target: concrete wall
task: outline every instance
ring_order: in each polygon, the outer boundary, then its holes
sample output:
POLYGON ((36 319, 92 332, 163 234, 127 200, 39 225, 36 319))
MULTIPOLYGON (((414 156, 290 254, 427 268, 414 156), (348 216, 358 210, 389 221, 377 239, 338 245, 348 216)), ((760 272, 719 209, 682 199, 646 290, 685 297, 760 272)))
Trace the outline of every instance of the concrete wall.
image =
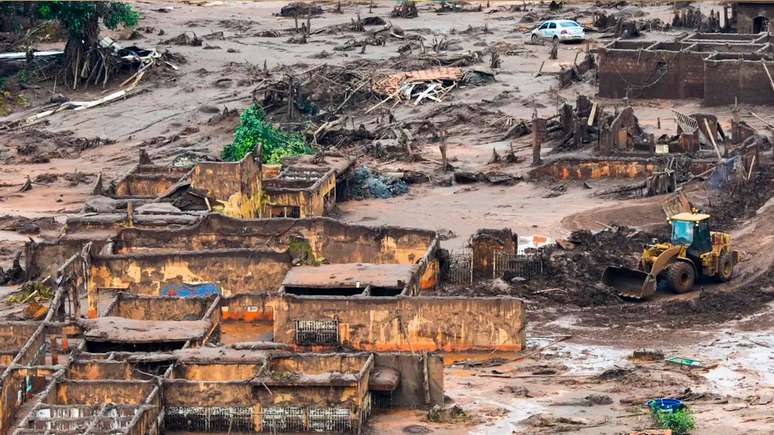
POLYGON ((630 178, 647 176, 652 174, 658 167, 657 163, 653 161, 618 160, 563 160, 548 163, 532 171, 531 175, 539 177, 546 176, 553 177, 559 179, 592 179, 604 177, 623 178, 630 178))
POLYGON ((13 352, 14 356, 22 348, 33 334, 40 326, 39 322, 25 321, 13 321, 11 322, 3 322, 0 326, 0 352, 13 352))
POLYGON ((76 361, 67 366, 66 378, 73 380, 105 380, 109 379, 122 380, 128 380, 136 378, 132 365, 124 361, 76 361))
MULTIPOLYGON (((770 85, 764 69, 760 63, 761 55, 768 47, 761 38, 755 39, 755 35, 723 35, 719 37, 705 34, 696 34, 683 41, 654 43, 635 41, 616 41, 599 50, 599 96, 609 98, 624 98, 627 94, 631 98, 703 98, 706 105, 733 104, 736 96, 739 103, 774 105, 774 92, 768 92, 770 85)), ((774 11, 769 5, 768 10, 774 11)))
POLYGON ((679 43, 674 45, 656 44, 654 49, 604 48, 599 50, 599 96, 607 98, 624 98, 629 88, 629 98, 701 98, 704 93, 704 71, 702 59, 709 54, 689 51, 678 51, 688 47, 679 43))
POLYGON ((345 408, 358 406, 357 387, 353 385, 349 386, 303 386, 295 385, 285 386, 273 385, 269 387, 271 394, 264 385, 247 383, 241 381, 223 382, 201 381, 192 381, 172 379, 164 381, 164 397, 166 406, 201 407, 211 407, 234 406, 253 407, 255 414, 260 414, 262 408, 270 406, 333 406, 345 408))
POLYGON ((260 158, 254 158, 251 152, 238 162, 200 162, 194 168, 191 174, 191 188, 195 191, 203 194, 218 203, 212 204, 213 209, 222 211, 225 215, 244 218, 253 218, 258 217, 262 208, 263 199, 261 165, 260 158))
POLYGON ((45 328, 41 322, 25 321, 13 321, 11 322, 5 322, 0 325, 0 365, 8 366, 12 363, 19 365, 37 365, 42 364, 45 353, 44 345, 46 337, 45 328))
POLYGON ((190 171, 186 168, 147 164, 138 164, 131 169, 126 175, 116 181, 116 185, 114 197, 118 198, 131 197, 137 197, 154 198, 166 191, 190 171))
POLYGON ((223 321, 245 321, 249 322, 256 321, 273 320, 275 308, 280 297, 278 294, 241 294, 226 298, 221 302, 221 313, 223 321))
MULTIPOLYGON (((654 171, 659 169, 662 163, 655 159, 591 159, 585 160, 578 159, 574 160, 565 160, 549 162, 531 171, 530 175, 534 177, 552 177, 558 179, 593 179, 605 177, 620 178, 629 178, 644 177, 652 175, 654 171)), ((692 160, 689 166, 691 173, 698 174, 712 167, 716 162, 700 160, 692 160)))
MULTIPOLYGON (((732 56, 714 55, 705 60, 705 94, 704 101, 706 105, 721 105, 734 104, 735 100, 741 104, 774 105, 774 94, 766 71, 761 61, 761 55, 744 55, 742 59, 731 59, 732 56)), ((774 61, 765 61, 770 74, 774 75, 774 61)))
POLYGON ((248 249, 222 249, 202 252, 182 252, 175 254, 136 254, 97 256, 93 257, 90 271, 89 292, 99 288, 121 288, 137 294, 158 296, 165 283, 217 283, 225 296, 242 293, 272 291, 279 288, 284 277, 291 266, 291 259, 288 254, 248 249))
POLYGON ((9 369, 5 372, 0 380, 0 433, 8 433, 10 426, 14 420, 16 414, 25 402, 32 399, 37 394, 44 389, 49 382, 47 378, 54 374, 54 369, 50 367, 18 367, 9 369), (27 390, 27 379, 29 379, 32 390, 27 390))
POLYGON ((67 405, 101 405, 105 403, 124 404, 140 404, 147 398, 156 386, 152 381, 99 380, 71 380, 58 382, 54 390, 56 404, 67 405))
MULTIPOLYGON (((770 22, 774 20, 774 6, 770 3, 735 3, 737 24, 736 25, 736 29, 738 33, 753 33, 754 29, 753 22, 756 17, 761 16, 766 17, 770 22)), ((771 31, 773 30, 770 23, 769 29, 762 29, 762 31, 771 31)))
POLYGON ((195 297, 142 297, 122 293, 117 296, 115 301, 105 315, 137 320, 201 320, 215 299, 214 297, 205 298, 195 297))
POLYGON ((306 375, 315 375, 334 372, 341 373, 357 374, 364 369, 368 361, 369 354, 365 353, 351 354, 335 353, 337 354, 296 354, 279 357, 270 358, 269 371, 274 372, 293 372, 306 375))
POLYGON ((119 198, 155 198, 164 193, 171 187, 179 181, 184 174, 177 175, 153 174, 129 174, 120 181, 117 185, 114 197, 119 198))
POLYGON ((325 201, 328 194, 335 195, 336 181, 335 172, 330 170, 308 188, 292 188, 282 187, 282 180, 278 180, 277 185, 272 187, 267 186, 271 183, 265 183, 265 192, 268 198, 264 208, 264 217, 270 217, 278 215, 271 210, 278 210, 283 207, 298 207, 300 213, 299 218, 305 218, 319 216, 323 216, 327 213, 325 201))
MULTIPOLYGON (((88 240, 63 237, 56 241, 26 242, 25 247, 25 269, 28 274, 28 279, 44 278, 48 276, 55 277, 58 269, 70 258, 74 255, 79 253, 88 240)), ((99 241, 95 241, 93 245, 97 250, 103 244, 99 241)))
POLYGON ((429 353, 419 354, 401 353, 376 353, 374 363, 375 367, 385 367, 397 370, 400 374, 400 381, 396 390, 392 392, 392 406, 396 407, 419 408, 427 408, 436 405, 444 406, 443 369, 443 358, 438 354, 429 353))
POLYGON ((177 229, 167 229, 163 230, 130 228, 123 230, 116 236, 115 253, 159 251, 195 250, 225 248, 270 247, 277 249, 287 249, 291 235, 308 240, 315 256, 324 258, 330 263, 378 263, 414 264, 436 247, 436 234, 431 231, 393 227, 372 227, 346 224, 329 218, 239 220, 212 213, 197 224, 177 229))
POLYGON ((248 381, 257 375, 261 368, 261 364, 255 363, 236 364, 232 363, 226 363, 222 364, 214 363, 188 364, 176 364, 173 374, 173 378, 194 381, 248 381))
POLYGON ((358 350, 371 351, 437 351, 500 350, 519 351, 525 347, 525 322, 523 305, 519 300, 511 298, 473 298, 401 297, 389 298, 301 297, 285 294, 278 302, 278 306, 274 313, 274 341, 298 346, 295 341, 295 320, 339 320, 339 340, 342 346, 358 350))

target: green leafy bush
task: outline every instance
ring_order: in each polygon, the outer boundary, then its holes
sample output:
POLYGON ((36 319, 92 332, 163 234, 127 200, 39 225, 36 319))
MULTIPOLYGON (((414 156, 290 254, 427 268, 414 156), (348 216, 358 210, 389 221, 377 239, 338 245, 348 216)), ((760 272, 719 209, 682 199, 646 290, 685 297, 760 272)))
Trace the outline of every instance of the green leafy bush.
POLYGON ((101 18, 105 26, 110 29, 115 29, 122 25, 132 27, 136 25, 139 19, 139 13, 133 9, 131 5, 119 2, 72 1, 52 1, 50 2, 38 2, 37 17, 48 20, 59 20, 71 36, 82 37, 88 30, 88 22, 95 22, 101 18))
POLYGON ((281 163, 282 158, 290 156, 315 153, 315 148, 305 143, 301 134, 284 132, 265 119, 265 114, 260 106, 252 105, 243 112, 240 117, 240 126, 235 130, 233 142, 225 147, 222 154, 222 158, 227 161, 237 161, 242 159, 246 154, 255 150, 257 145, 261 147, 263 163, 268 163, 272 164, 281 163))
POLYGON ((695 419, 692 413, 687 408, 683 408, 675 411, 654 411, 657 422, 662 428, 671 429, 674 435, 684 435, 689 433, 695 426, 695 419))

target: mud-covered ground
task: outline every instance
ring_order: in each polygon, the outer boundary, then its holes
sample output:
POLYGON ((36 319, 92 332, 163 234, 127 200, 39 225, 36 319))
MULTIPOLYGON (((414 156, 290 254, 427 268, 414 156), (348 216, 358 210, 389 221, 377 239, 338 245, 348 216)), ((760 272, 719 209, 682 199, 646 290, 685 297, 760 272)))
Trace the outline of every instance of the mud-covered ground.
MULTIPOLYGON (((388 199, 341 202, 335 214, 343 220, 372 225, 390 224, 440 230, 445 237, 442 247, 459 250, 478 228, 510 228, 521 236, 540 234, 572 243, 545 251, 551 274, 530 282, 487 282, 473 289, 443 289, 439 293, 515 295, 527 302, 529 354, 449 355, 445 383, 449 406, 458 405, 465 413, 446 423, 428 422, 424 412, 404 411, 374 415, 370 433, 502 434, 507 433, 622 433, 654 426, 641 404, 652 397, 681 396, 696 413, 698 434, 771 433, 774 380, 772 353, 772 256, 774 225, 770 168, 757 175, 755 188, 714 207, 719 227, 731 232, 743 259, 733 280, 727 284, 703 283, 698 291, 682 295, 661 294, 646 303, 627 302, 597 283, 600 271, 611 263, 633 265, 642 244, 664 232, 662 197, 618 201, 597 194, 622 182, 609 180, 559 183, 529 180, 530 137, 504 137, 509 128, 537 113, 544 118, 554 115, 560 103, 596 93, 594 73, 561 90, 555 73, 588 50, 610 41, 590 32, 588 44, 560 44, 556 61, 548 58, 550 45, 525 45, 537 19, 573 18, 590 27, 594 12, 623 13, 625 8, 574 2, 555 12, 542 5, 508 1, 466 5, 470 12, 435 12, 438 3, 421 3, 417 19, 390 17, 394 1, 376 1, 370 12, 368 2, 343 2, 338 14, 335 2, 321 3, 324 13, 310 17, 311 32, 305 43, 297 38, 294 18, 277 16, 285 2, 161 2, 153 0, 134 3, 143 15, 137 31, 104 32, 122 44, 157 48, 165 56, 126 98, 87 110, 59 112, 30 127, 0 129, 0 267, 8 271, 18 248, 28 239, 54 235, 68 213, 77 213, 100 172, 108 183, 135 165, 140 146, 154 159, 166 164, 180 154, 218 156, 238 124, 238 113, 254 100, 266 104, 270 118, 296 130, 321 127, 334 114, 348 117, 319 140, 325 149, 359 157, 358 162, 383 173, 421 173, 407 194, 388 199), (493 74, 493 80, 471 81, 455 87, 438 103, 383 105, 366 114, 382 97, 356 85, 387 74, 449 64, 493 74), (304 82, 301 89, 322 112, 288 114, 283 104, 270 105, 272 93, 289 73, 304 82), (455 182, 440 169, 439 133, 445 131, 449 162, 458 171, 512 177, 508 184, 455 182), (705 368, 689 369, 663 362, 629 358, 641 348, 700 360, 705 368), (512 151, 516 161, 490 163, 493 150, 502 156, 512 151), (489 68, 493 49, 500 56, 500 68, 489 68), (359 15, 364 25, 362 32, 353 25, 359 15), (399 139, 404 131, 412 154, 399 139)), ((5 127, 62 99, 88 101, 114 91, 124 76, 102 88, 73 91, 47 80, 23 88, 13 112, 0 120, 5 127)), ((731 107, 701 107, 700 101, 633 101, 635 112, 645 130, 658 136, 676 131, 670 110, 714 113, 727 129, 731 107)), ((627 8, 637 19, 671 21, 670 5, 627 8)), ((772 108, 741 106, 741 118, 758 129, 766 126, 749 112, 770 118, 772 108)), ((692 201, 709 206, 702 182, 685 187, 692 201)), ((670 40, 686 29, 646 32, 648 40, 670 40)), ((703 2, 702 11, 722 10, 716 2, 703 2)), ((47 41, 38 48, 62 48, 62 42, 47 41)), ((610 110, 625 102, 600 100, 610 110)), ((3 296, 14 288, 0 287, 3 296)))

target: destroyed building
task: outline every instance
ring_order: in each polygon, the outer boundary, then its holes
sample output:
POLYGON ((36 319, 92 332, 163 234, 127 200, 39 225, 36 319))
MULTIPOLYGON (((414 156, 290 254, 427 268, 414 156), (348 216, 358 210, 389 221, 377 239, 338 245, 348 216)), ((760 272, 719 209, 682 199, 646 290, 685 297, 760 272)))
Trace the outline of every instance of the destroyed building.
MULTIPOLYGON (((356 226, 323 217, 309 218, 240 219, 213 212, 151 209, 148 213, 112 212, 70 217, 57 240, 28 243, 24 253, 27 279, 54 288, 55 296, 39 321, 1 323, 0 328, 4 372, 1 378, 4 400, 0 424, 3 430, 18 433, 110 433, 140 434, 182 431, 209 433, 238 430, 245 432, 360 432, 372 409, 396 407, 425 408, 443 403, 443 364, 439 352, 521 350, 526 346, 523 302, 510 297, 480 298, 424 296, 422 292, 436 288, 441 277, 439 238, 435 232, 408 228, 356 226)), ((231 164, 202 162, 189 172, 142 163, 117 183, 112 199, 138 201, 160 197, 182 186, 200 186, 197 176, 208 171, 260 178, 250 155, 248 160, 231 164)), ((219 197, 209 190, 205 198, 219 197)), ((193 196, 202 189, 187 190, 193 196)))
POLYGON ((661 98, 665 99, 686 98, 701 98, 705 104, 710 106, 739 103, 769 105, 774 104, 774 93, 770 92, 772 86, 771 71, 774 67, 774 60, 769 43, 769 34, 725 34, 696 33, 668 42, 615 40, 599 50, 599 96, 606 98, 661 98))
POLYGON ((738 33, 772 33, 772 19, 774 19, 774 4, 768 1, 754 0, 744 0, 740 1, 731 1, 731 14, 729 24, 735 28, 738 33))
MULTIPOLYGON (((602 101, 594 101, 580 94, 573 105, 568 102, 561 104, 557 114, 549 118, 533 118, 532 123, 533 168, 530 172, 531 177, 557 180, 586 180, 602 178, 641 179, 645 180, 607 191, 603 194, 628 192, 624 196, 649 196, 674 192, 684 183, 712 172, 724 173, 725 185, 731 179, 747 179, 760 162, 758 153, 768 147, 768 140, 756 134, 751 127, 739 119, 739 109, 733 109, 730 132, 725 132, 716 116, 705 113, 685 114, 672 109, 672 115, 677 126, 675 134, 663 134, 657 138, 641 126, 633 107, 606 109, 602 101), (544 156, 540 153, 545 141, 551 147, 551 152, 544 156), (730 165, 737 169, 718 169, 730 165)), ((559 184, 549 196, 561 194, 564 185, 559 184)))
POLYGON ((289 159, 286 165, 262 165, 259 158, 251 153, 238 162, 216 162, 204 161, 196 163, 191 167, 167 166, 154 164, 145 152, 141 151, 139 163, 132 168, 108 188, 104 188, 100 178, 94 192, 97 196, 104 194, 123 203, 132 202, 132 207, 153 203, 168 203, 181 210, 202 211, 214 210, 230 216, 250 218, 265 217, 288 217, 295 218, 323 216, 329 213, 335 204, 338 197, 346 198, 354 161, 341 155, 315 156, 318 161, 312 162, 309 156, 289 159))

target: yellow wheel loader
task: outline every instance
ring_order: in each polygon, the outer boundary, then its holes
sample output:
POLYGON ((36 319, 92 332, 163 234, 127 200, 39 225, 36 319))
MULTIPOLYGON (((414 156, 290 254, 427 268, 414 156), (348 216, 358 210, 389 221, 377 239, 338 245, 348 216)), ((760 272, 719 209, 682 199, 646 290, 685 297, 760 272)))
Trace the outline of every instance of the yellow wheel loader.
POLYGON ((710 231, 708 223, 710 216, 702 213, 684 212, 673 215, 669 220, 672 228, 671 242, 657 243, 646 246, 642 253, 638 270, 626 268, 609 267, 603 272, 602 282, 616 289, 621 296, 638 299, 646 299, 653 295, 659 287, 666 287, 677 293, 684 293, 692 290, 696 281, 703 277, 712 277, 722 281, 728 281, 732 277, 734 267, 738 261, 739 253, 731 249, 731 237, 728 233, 710 231))

